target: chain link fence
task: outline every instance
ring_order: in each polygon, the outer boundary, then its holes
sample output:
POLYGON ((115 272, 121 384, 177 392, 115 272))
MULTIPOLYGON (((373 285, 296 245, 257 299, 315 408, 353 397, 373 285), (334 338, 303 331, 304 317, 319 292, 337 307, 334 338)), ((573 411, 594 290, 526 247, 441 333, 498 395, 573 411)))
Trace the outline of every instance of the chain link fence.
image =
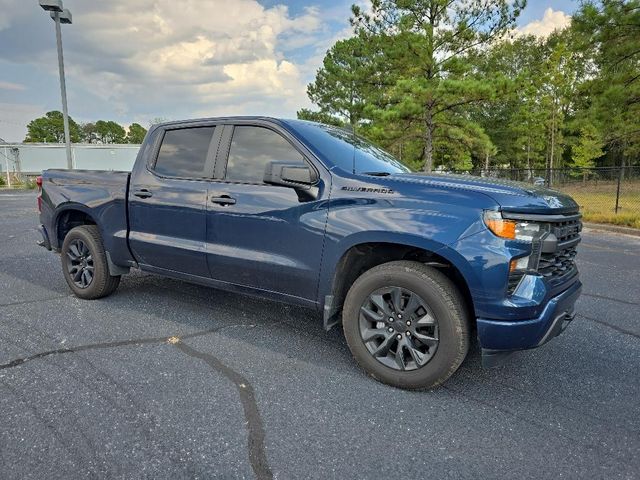
POLYGON ((540 169, 492 169, 487 172, 471 172, 481 176, 514 180, 552 188, 566 193, 572 196, 580 206, 585 220, 593 222, 608 223, 640 228, 640 166, 625 166, 621 167, 572 168, 540 169))

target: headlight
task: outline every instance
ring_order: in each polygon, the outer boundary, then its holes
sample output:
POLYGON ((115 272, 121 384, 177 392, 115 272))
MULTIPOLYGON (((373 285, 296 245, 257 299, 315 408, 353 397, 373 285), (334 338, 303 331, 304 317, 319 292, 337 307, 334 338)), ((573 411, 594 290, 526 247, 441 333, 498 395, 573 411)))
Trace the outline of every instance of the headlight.
POLYGON ((540 236, 547 230, 547 225, 528 221, 522 221, 502 218, 501 213, 496 211, 485 211, 484 216, 484 221, 486 225, 496 236, 507 239, 529 242, 540 236))

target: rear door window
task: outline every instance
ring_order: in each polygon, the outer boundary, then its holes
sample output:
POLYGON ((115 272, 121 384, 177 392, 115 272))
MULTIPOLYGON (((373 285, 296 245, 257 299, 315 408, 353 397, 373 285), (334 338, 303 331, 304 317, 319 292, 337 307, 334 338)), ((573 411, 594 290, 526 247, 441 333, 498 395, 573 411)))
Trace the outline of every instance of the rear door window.
POLYGON ((162 142, 154 168, 155 172, 162 176, 192 178, 210 177, 212 172, 207 171, 210 164, 207 160, 215 126, 208 127, 186 128, 166 131, 162 142))

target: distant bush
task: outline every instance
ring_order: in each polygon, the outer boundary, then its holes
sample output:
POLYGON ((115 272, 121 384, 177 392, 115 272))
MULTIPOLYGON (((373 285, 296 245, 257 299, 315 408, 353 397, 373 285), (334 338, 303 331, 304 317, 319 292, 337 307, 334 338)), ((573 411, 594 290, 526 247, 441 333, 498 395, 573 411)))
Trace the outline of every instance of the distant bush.
MULTIPOLYGON (((25 189, 32 190, 37 188, 37 184, 34 178, 26 178, 22 179, 16 178, 11 178, 11 187, 18 189, 25 189)), ((0 186, 7 186, 6 178, 0 177, 0 186)))

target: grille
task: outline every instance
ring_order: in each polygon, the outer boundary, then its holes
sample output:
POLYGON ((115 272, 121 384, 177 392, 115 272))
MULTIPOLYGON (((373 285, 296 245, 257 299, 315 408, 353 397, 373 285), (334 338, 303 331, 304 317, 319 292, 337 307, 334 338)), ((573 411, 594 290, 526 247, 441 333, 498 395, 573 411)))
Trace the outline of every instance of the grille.
POLYGON ((551 232, 557 237, 560 248, 562 248, 561 244, 569 242, 576 240, 580 237, 580 232, 582 228, 582 225, 579 219, 572 219, 574 220, 565 221, 552 224, 551 232))
POLYGON ((575 257, 577 252, 575 246, 553 253, 545 253, 541 254, 538 267, 538 273, 546 278, 560 276, 573 269, 575 262, 575 257))
MULTIPOLYGON (((562 221, 550 222, 550 233, 553 233, 557 239, 557 247, 555 252, 551 253, 540 253, 540 244, 535 242, 532 249, 532 254, 534 258, 539 254, 537 273, 547 279, 554 281, 560 281, 563 276, 575 270, 575 259, 577 252, 576 247, 580 240, 580 233, 582 229, 582 225, 579 214, 562 221)), ((513 293, 525 272, 519 271, 514 271, 509 275, 508 284, 508 293, 513 293)))

